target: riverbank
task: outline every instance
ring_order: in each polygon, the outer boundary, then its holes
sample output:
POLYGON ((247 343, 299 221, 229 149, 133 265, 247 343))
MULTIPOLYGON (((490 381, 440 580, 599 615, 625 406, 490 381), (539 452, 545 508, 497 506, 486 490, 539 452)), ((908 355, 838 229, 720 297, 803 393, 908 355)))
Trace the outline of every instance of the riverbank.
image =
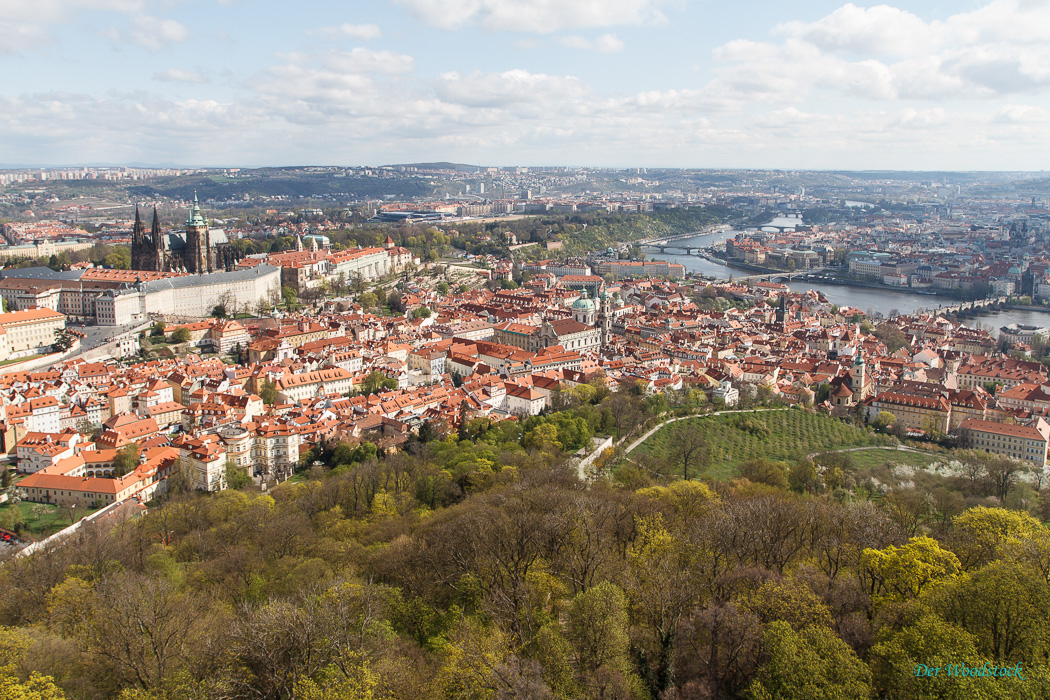
MULTIPOLYGON (((794 292, 819 291, 832 304, 857 308, 869 315, 880 314, 887 317, 897 314, 909 314, 921 311, 937 311, 939 306, 956 306, 963 302, 958 298, 932 290, 922 290, 824 276, 819 271, 816 278, 795 277, 786 283, 794 292)), ((724 280, 760 274, 776 277, 793 274, 786 271, 764 269, 752 270, 737 267, 738 261, 727 262, 720 259, 689 255, 653 254, 650 259, 681 263, 692 276, 710 280, 724 280)), ((962 318, 967 326, 992 330, 1011 323, 1050 326, 1045 317, 1050 308, 1022 305, 1012 305, 1002 308, 978 309, 976 313, 967 312, 962 318)), ((718 244, 722 238, 734 235, 735 231, 731 229, 717 233, 714 242, 709 235, 679 241, 692 248, 701 248, 711 255, 713 242, 718 244)), ((807 275, 815 274, 805 271, 795 271, 807 275)))

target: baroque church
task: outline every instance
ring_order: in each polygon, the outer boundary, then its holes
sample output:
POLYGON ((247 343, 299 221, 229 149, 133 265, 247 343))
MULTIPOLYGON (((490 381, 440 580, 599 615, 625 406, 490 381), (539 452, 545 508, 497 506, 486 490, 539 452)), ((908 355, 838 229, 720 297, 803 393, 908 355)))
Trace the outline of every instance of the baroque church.
POLYGON ((207 222, 203 216, 195 193, 192 207, 183 233, 172 232, 162 233, 156 206, 154 210, 151 230, 147 234, 137 206, 131 246, 132 269, 137 270, 163 272, 180 272, 203 274, 218 271, 231 271, 238 260, 237 250, 230 244, 222 230, 210 231, 207 222))

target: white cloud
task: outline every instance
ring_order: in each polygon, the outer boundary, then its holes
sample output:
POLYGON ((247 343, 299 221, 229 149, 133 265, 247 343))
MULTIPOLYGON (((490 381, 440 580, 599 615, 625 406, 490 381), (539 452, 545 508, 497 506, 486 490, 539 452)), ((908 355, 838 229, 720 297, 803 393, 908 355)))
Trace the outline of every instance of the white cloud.
POLYGON ((613 53, 621 51, 624 47, 623 41, 611 33, 606 33, 592 40, 578 35, 570 35, 561 38, 560 43, 564 46, 568 48, 584 50, 591 50, 606 53, 613 53))
POLYGON ((0 0, 0 54, 39 48, 52 42, 50 30, 53 25, 72 23, 84 13, 105 11, 122 13, 128 15, 141 14, 152 0, 0 0))
POLYGON ((441 29, 453 29, 468 25, 477 24, 490 31, 504 31, 550 33, 566 29, 655 24, 665 21, 666 17, 660 9, 662 5, 670 4, 668 0, 394 0, 399 4, 405 6, 424 22, 441 29))
POLYGON ((209 83, 208 77, 201 72, 197 71, 191 71, 175 68, 170 68, 154 74, 153 79, 162 82, 171 82, 197 84, 209 83))
POLYGON ((1031 29, 1032 24, 1050 23, 1050 3, 1021 0, 995 0, 975 11, 958 13, 943 21, 926 22, 913 13, 886 5, 864 8, 849 3, 813 23, 791 22, 777 26, 773 33, 785 38, 780 42, 731 41, 713 51, 721 84, 747 98, 764 99, 772 96, 785 99, 816 93, 881 100, 975 99, 1045 91, 1050 85, 1050 50, 1041 33, 1031 29))
POLYGON ((993 115, 993 121, 1002 124, 1018 124, 1022 125, 1035 124, 1047 124, 1050 120, 1050 109, 1028 105, 1015 104, 1003 106, 993 115))
POLYGON ((1001 107, 995 114, 935 108, 825 110, 787 105, 770 109, 729 98, 711 86, 693 90, 646 91, 624 96, 602 94, 577 77, 534 73, 522 69, 493 73, 447 73, 429 84, 410 73, 345 72, 331 69, 328 54, 291 54, 243 87, 240 98, 228 101, 175 101, 144 93, 93 95, 52 93, 0 99, 0 109, 11 117, 0 123, 0 141, 12 145, 4 155, 18 162, 129 161, 256 165, 296 162, 352 163, 445 158, 467 162, 504 162, 763 167, 971 167, 1002 162, 1014 168, 1037 167, 1045 148, 1049 111, 1018 103, 1001 107))
POLYGON ((76 13, 84 11, 104 11, 133 12, 142 10, 147 4, 146 0, 36 0, 30 3, 23 0, 0 0, 0 13, 7 21, 49 24, 69 21, 76 13))
POLYGON ((330 70, 341 73, 372 73, 395 74, 411 72, 415 67, 415 60, 410 56, 386 50, 374 51, 362 48, 355 48, 349 51, 341 51, 331 52, 325 55, 324 64, 330 70))
POLYGON ((326 27, 316 31, 315 33, 325 38, 334 40, 347 38, 368 41, 380 38, 382 34, 380 27, 375 24, 358 24, 344 23, 336 26, 326 27))
POLYGON ((947 120, 945 110, 941 108, 936 108, 921 110, 917 110, 913 108, 907 108, 899 113, 893 123, 898 126, 910 129, 926 129, 934 127, 941 127, 945 125, 947 120))
MULTIPOLYGON (((33 94, 0 98, 0 141, 10 162, 128 161, 255 165, 297 162, 352 163, 426 159, 492 162, 788 167, 1039 168, 1050 149, 1050 58, 1037 31, 1025 24, 1009 36, 1009 22, 1033 22, 1041 13, 1011 0, 994 0, 984 7, 933 23, 888 5, 864 9, 849 4, 814 22, 780 24, 765 41, 730 40, 714 50, 713 79, 699 83, 695 71, 672 89, 631 89, 626 79, 603 91, 565 70, 537 71, 526 53, 513 70, 438 72, 467 62, 430 66, 397 51, 325 47, 280 55, 250 79, 227 76, 240 89, 223 100, 179 101, 149 93, 33 94)), ((510 17, 522 11, 501 0, 441 0, 428 4, 460 11, 445 24, 533 32, 507 38, 524 46, 570 45, 583 50, 621 50, 620 38, 594 26, 655 21, 667 2, 615 0, 602 4, 604 19, 592 3, 527 0, 518 4, 538 15, 511 28, 510 17), (616 15, 617 8, 629 7, 646 11, 616 15)), ((127 15, 115 35, 132 42, 133 32, 152 29, 153 42, 137 37, 151 51, 186 38, 186 27, 147 26, 162 5, 127 1, 118 8, 127 15)), ((201 71, 166 67, 177 60, 149 66, 155 81, 193 83, 224 75, 222 64, 201 71)), ((0 22, 24 23, 29 39, 0 38, 0 48, 32 42, 32 30, 47 31, 47 21, 33 21, 22 7, 0 22)), ((43 2, 42 16, 66 22, 91 3, 43 2)), ((364 24, 330 28, 331 36, 367 40, 364 24)), ((499 61, 513 60, 515 54, 503 52, 499 61)), ((423 0, 400 0, 413 8, 423 0)))
POLYGON ((48 43, 49 35, 44 27, 37 25, 4 21, 0 21, 0 54, 14 53, 48 43))
POLYGON ((864 8, 849 3, 814 23, 790 22, 776 27, 774 32, 802 39, 825 51, 865 55, 909 56, 924 51, 936 32, 932 26, 910 12, 886 5, 864 8))
POLYGON ((452 71, 441 75, 435 87, 436 94, 443 101, 468 107, 487 107, 510 108, 522 111, 545 111, 555 104, 559 109, 591 94, 590 88, 577 78, 569 76, 565 77, 531 73, 525 70, 518 69, 497 73, 476 72, 466 76, 452 71))
POLYGON ((173 43, 180 43, 186 41, 189 37, 189 30, 182 24, 172 19, 141 15, 133 18, 130 27, 124 31, 118 30, 114 34, 117 42, 128 41, 149 51, 156 52, 163 50, 173 43))

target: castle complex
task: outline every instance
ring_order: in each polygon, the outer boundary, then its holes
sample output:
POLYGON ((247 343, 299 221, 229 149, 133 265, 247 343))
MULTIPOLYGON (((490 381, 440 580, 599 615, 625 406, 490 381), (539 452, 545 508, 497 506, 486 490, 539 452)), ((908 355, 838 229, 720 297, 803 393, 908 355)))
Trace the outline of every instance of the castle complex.
POLYGON ((182 272, 200 274, 223 270, 232 271, 237 260, 236 250, 229 243, 223 231, 219 230, 211 231, 201 212, 196 193, 184 233, 162 233, 156 207, 150 232, 147 234, 137 207, 131 247, 132 269, 137 270, 161 272, 182 272))

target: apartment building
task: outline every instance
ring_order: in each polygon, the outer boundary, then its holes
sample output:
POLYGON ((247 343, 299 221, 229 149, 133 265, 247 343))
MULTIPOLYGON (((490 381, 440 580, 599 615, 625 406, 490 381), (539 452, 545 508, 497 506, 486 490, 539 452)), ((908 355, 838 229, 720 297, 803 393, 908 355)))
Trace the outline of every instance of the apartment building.
POLYGON ((960 436, 964 447, 1015 458, 1040 469, 1046 469, 1047 449, 1050 438, 1050 424, 1041 418, 1037 418, 1029 425, 1011 424, 971 419, 962 423, 960 436))

